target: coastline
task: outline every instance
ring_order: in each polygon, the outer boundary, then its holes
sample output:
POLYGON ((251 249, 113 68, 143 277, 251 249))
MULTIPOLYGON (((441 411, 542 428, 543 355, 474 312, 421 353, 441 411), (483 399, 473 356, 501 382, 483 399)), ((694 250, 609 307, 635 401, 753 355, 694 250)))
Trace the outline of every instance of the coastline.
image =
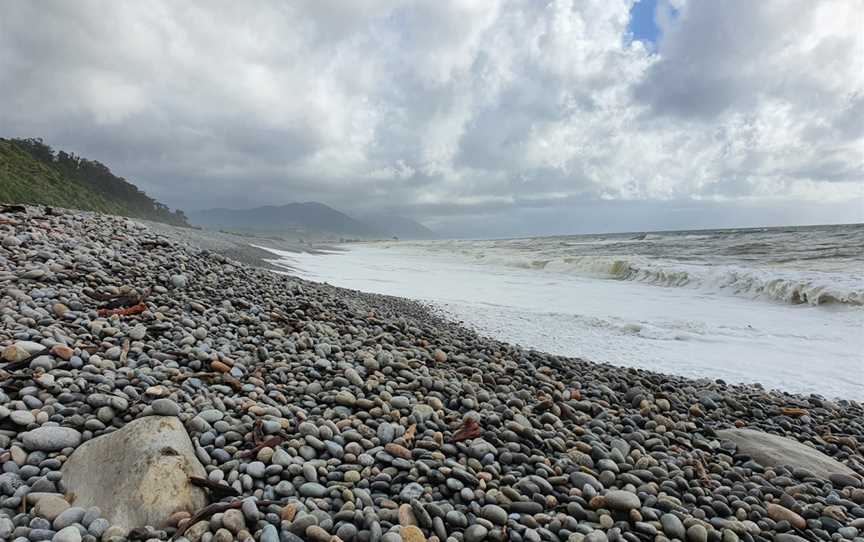
MULTIPOLYGON (((5 477, 0 484, 0 539, 33 540, 78 524, 95 540, 124 540, 128 534, 104 509, 85 526, 83 516, 66 526, 39 515, 39 499, 70 493, 60 469, 77 447, 153 414, 173 416, 182 421, 209 480, 233 488, 239 497, 210 498, 209 502, 250 502, 235 523, 232 513, 191 523, 191 509, 147 533, 172 537, 180 527, 191 542, 227 535, 237 539, 278 540, 280 531, 307 540, 508 540, 663 540, 770 540, 855 539, 864 533, 864 408, 859 402, 767 391, 758 386, 692 379, 541 353, 490 339, 433 314, 418 302, 305 281, 265 261, 276 258, 242 238, 72 211, 49 215, 29 207, 27 215, 0 215, 0 282, 4 320, 0 329, 5 361, 0 399, 0 451, 5 477), (790 438, 837 462, 830 475, 809 464, 761 463, 723 431, 745 428, 790 438), (32 434, 66 427, 78 437, 49 447, 33 441, 32 434), (107 309, 99 295, 139 301, 107 309), (141 306, 138 313, 111 313, 141 306), (33 499, 37 508, 18 511, 33 499)), ((790 442, 776 442, 779 452, 794 458, 790 442)), ((284 240, 278 250, 308 249, 284 240)))

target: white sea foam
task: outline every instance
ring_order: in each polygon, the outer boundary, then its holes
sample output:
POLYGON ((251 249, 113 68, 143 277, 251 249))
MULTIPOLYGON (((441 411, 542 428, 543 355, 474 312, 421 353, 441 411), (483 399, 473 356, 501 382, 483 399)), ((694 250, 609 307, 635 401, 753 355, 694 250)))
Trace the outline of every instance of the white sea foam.
POLYGON ((791 304, 823 305, 833 303, 855 305, 864 305, 864 290, 859 282, 845 275, 834 273, 755 269, 732 265, 711 266, 695 265, 612 256, 579 256, 560 259, 527 259, 516 254, 509 256, 495 255, 472 255, 480 263, 609 279, 635 281, 669 287, 687 287, 721 291, 752 298, 761 298, 791 304))
MULTIPOLYGON (((722 378, 731 382, 758 382, 770 388, 864 400, 864 312, 854 267, 849 274, 838 273, 839 265, 828 266, 832 272, 804 268, 800 263, 766 269, 734 263, 684 263, 626 255, 569 255, 570 261, 526 241, 357 244, 332 255, 282 254, 302 276, 350 288, 429 301, 452 320, 461 321, 487 335, 553 353, 695 377, 722 378)), ((540 245, 562 245, 562 239, 544 240, 540 245)))

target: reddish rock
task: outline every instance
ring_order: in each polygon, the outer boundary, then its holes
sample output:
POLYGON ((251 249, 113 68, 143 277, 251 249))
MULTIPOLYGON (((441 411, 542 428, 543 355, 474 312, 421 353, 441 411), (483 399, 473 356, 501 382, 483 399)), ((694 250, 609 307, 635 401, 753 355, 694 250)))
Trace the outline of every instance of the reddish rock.
POLYGON ((481 433, 481 429, 479 424, 476 420, 469 418, 464 423, 460 429, 453 435, 452 442, 458 442, 464 440, 471 439, 479 437, 481 433))
POLYGON ((58 344, 51 348, 51 353, 55 356, 60 358, 66 361, 70 360, 74 354, 74 350, 67 346, 58 344))
POLYGON ((775 521, 781 521, 785 520, 795 527, 802 530, 806 528, 806 522, 804 518, 791 510, 779 505, 772 503, 767 503, 766 508, 769 517, 775 521))
POLYGON ((412 459, 412 452, 405 447, 395 443, 389 443, 384 446, 386 451, 392 455, 408 460, 412 459))

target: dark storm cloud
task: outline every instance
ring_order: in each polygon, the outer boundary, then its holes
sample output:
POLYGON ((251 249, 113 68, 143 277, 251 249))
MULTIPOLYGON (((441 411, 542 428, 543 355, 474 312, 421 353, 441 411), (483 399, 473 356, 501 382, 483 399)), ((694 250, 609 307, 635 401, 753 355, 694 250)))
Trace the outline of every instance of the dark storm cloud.
MULTIPOLYGON (((659 2, 661 36, 656 48, 633 42, 627 34, 631 1, 595 2, 515 0, 426 2, 398 0, 263 2, 254 6, 233 2, 30 2, 15 0, 5 3, 0 32, 0 137, 41 137, 54 146, 100 160, 169 205, 192 209, 317 200, 357 213, 380 209, 408 214, 449 231, 519 232, 602 224, 602 215, 589 210, 623 201, 631 216, 647 220, 674 202, 716 199, 721 210, 757 201, 781 209, 827 201, 854 219, 853 201, 862 196, 862 128, 855 118, 864 106, 864 55, 860 33, 863 2, 675 2, 677 17, 668 16, 670 4, 659 2)), ((669 214, 690 220, 699 213, 669 214)))

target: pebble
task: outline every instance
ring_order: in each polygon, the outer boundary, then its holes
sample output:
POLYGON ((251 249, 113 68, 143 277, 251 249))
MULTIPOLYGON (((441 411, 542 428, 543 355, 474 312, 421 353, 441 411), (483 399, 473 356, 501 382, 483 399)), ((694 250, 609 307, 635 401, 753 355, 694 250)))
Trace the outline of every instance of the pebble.
POLYGON ((66 427, 43 426, 21 434, 19 435, 25 448, 32 450, 48 452, 61 450, 65 448, 74 447, 78 445, 81 441, 81 433, 74 429, 66 427))
POLYGON ((69 526, 60 530, 53 536, 52 541, 55 542, 82 542, 82 536, 77 526, 69 526))
POLYGON ((247 464, 246 469, 247 474, 248 474, 254 478, 261 478, 265 475, 266 466, 263 462, 259 461, 255 461, 247 464))
POLYGON ((46 519, 50 522, 54 520, 70 507, 70 505, 62 495, 48 494, 39 499, 34 507, 34 513, 38 516, 46 519))
POLYGON ((34 415, 28 411, 14 410, 16 411, 12 411, 9 417, 15 424, 23 426, 27 426, 35 423, 36 419, 34 415))
POLYGON ((76 523, 83 523, 86 512, 82 507, 69 507, 54 518, 53 523, 53 528, 58 531, 63 529, 76 523))
POLYGON ((507 520, 507 512, 499 506, 495 505, 485 505, 481 511, 481 516, 496 525, 504 525, 507 520))
POLYGON ((312 482, 308 482, 300 485, 299 491, 302 496, 309 497, 313 497, 317 498, 324 497, 328 492, 327 488, 322 485, 318 483, 312 482))
POLYGON ((238 533, 246 528, 246 523, 244 515, 242 511, 237 509, 228 509, 222 516, 222 525, 234 534, 238 533))
POLYGON ((774 542, 808 542, 806 539, 796 535, 788 533, 777 533, 774 538, 774 542))
POLYGON ((324 529, 316 525, 311 525, 305 530, 306 538, 311 542, 330 542, 330 534, 324 529))
POLYGON ((690 526, 687 530, 686 534, 688 542, 707 542, 708 538, 708 531, 703 525, 699 524, 695 524, 690 526))
POLYGON ((681 520, 675 514, 667 513, 660 516, 660 521, 663 528, 663 532, 671 538, 676 538, 683 541, 686 537, 686 530, 681 520))
POLYGON ((794 527, 802 530, 806 528, 806 520, 798 514, 782 506, 772 503, 767 503, 766 508, 769 517, 775 521, 787 521, 794 527))
POLYGON ((154 400, 151 404, 151 406, 155 415, 168 416, 178 416, 180 413, 180 409, 176 402, 170 399, 164 398, 154 400))
POLYGON ((187 277, 181 273, 176 275, 172 275, 170 280, 172 285, 176 288, 181 289, 186 288, 188 281, 187 277))
POLYGON ((260 535, 259 542, 280 542, 279 534, 276 528, 272 524, 268 524, 263 527, 260 535))
POLYGON ((469 526, 464 532, 464 538, 465 542, 479 542, 485 539, 488 532, 488 529, 482 525, 475 524, 469 526))
POLYGON ((631 492, 618 490, 611 490, 604 495, 606 505, 615 510, 627 511, 640 508, 641 504, 638 496, 631 492))
POLYGON ((416 526, 407 526, 402 528, 400 534, 403 542, 426 542, 426 538, 421 530, 416 526))
POLYGON ((0 517, 0 540, 9 540, 15 528, 15 526, 9 518, 4 517, 0 517))

